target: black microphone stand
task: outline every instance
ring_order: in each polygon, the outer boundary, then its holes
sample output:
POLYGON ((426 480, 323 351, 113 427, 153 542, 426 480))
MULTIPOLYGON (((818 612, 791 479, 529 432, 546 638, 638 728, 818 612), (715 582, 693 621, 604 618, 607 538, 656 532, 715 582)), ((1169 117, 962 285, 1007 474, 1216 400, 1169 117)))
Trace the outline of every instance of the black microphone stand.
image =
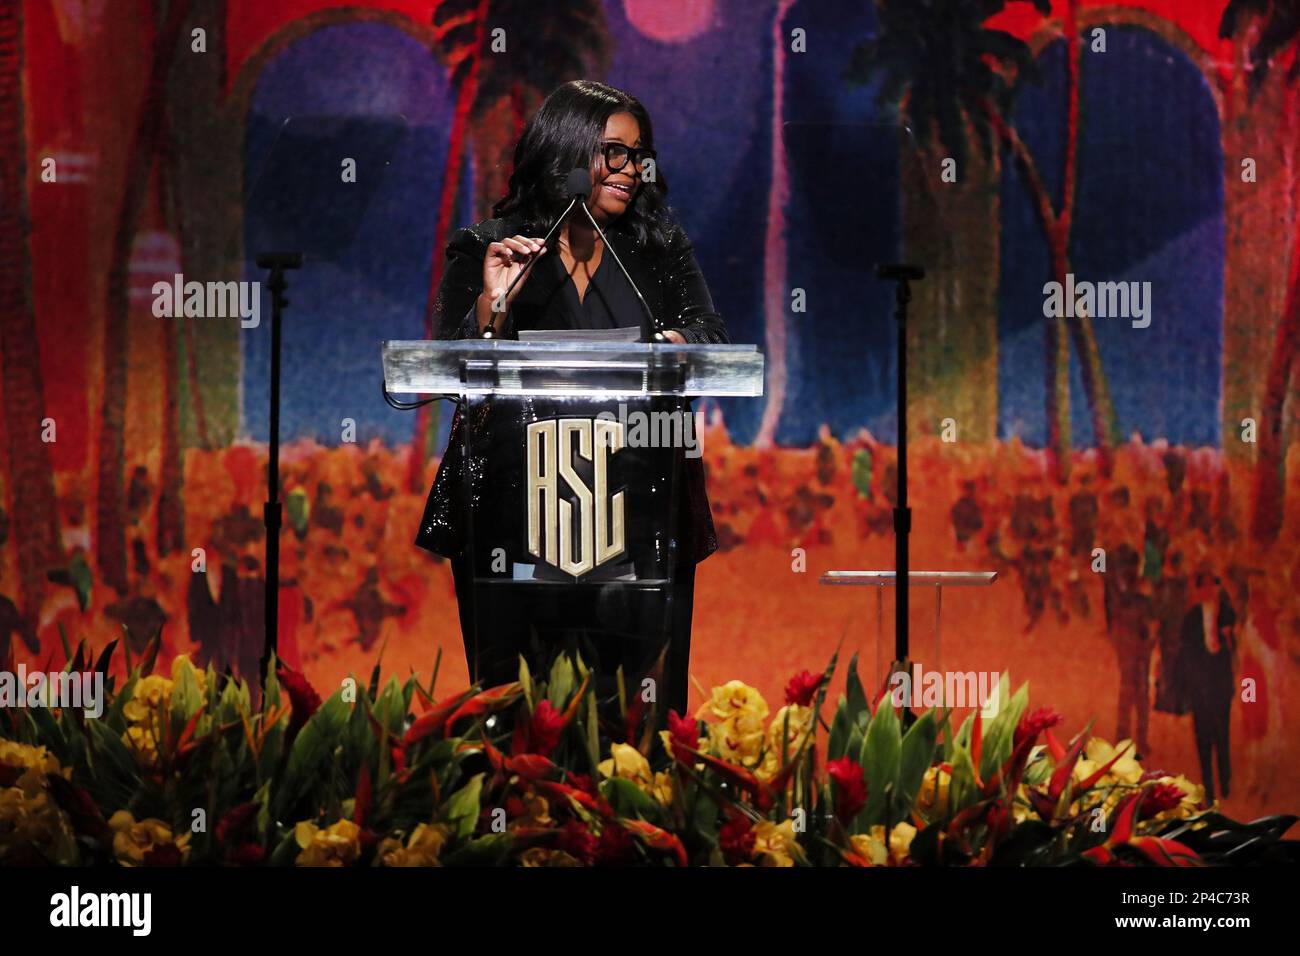
POLYGON ((302 252, 273 252, 260 255, 256 260, 258 268, 270 270, 267 285, 271 295, 271 336, 269 422, 269 450, 267 470, 268 495, 264 507, 264 522, 266 529, 265 560, 265 590, 264 612, 265 626, 264 649, 259 669, 259 677, 264 690, 268 667, 273 656, 278 654, 278 606, 280 529, 282 522, 282 508, 279 498, 279 459, 280 437, 279 430, 282 312, 290 303, 283 295, 287 288, 286 271, 302 268, 304 258, 302 252))
MULTIPOLYGON (((896 282, 895 298, 896 306, 894 316, 897 327, 897 480, 896 505, 893 512, 896 543, 896 571, 895 658, 891 667, 890 682, 896 673, 905 673, 909 687, 912 679, 909 643, 909 616, 911 511, 908 500, 907 455, 908 445, 907 398, 907 313, 911 295, 909 282, 924 279, 924 269, 919 266, 904 264, 877 265, 875 272, 878 278, 896 282)), ((903 713, 903 724, 910 725, 916 718, 905 705, 903 713)))

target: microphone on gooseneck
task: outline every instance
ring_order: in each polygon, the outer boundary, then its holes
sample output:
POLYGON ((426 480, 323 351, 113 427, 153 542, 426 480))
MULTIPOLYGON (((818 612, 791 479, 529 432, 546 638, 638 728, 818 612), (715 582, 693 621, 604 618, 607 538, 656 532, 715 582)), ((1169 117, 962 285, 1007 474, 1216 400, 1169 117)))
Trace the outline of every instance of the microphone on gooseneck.
MULTIPOLYGON (((603 242, 605 250, 611 254, 618 267, 636 295, 649 321, 649 328, 653 330, 652 335, 653 341, 658 343, 667 341, 661 331, 657 329, 657 322, 638 286, 633 280, 613 247, 609 242, 600 226, 584 202, 581 207, 603 242)), ((581 177, 583 185, 582 197, 590 195, 590 173, 578 167, 570 173, 565 186, 576 185, 578 178, 581 177)))
MULTIPOLYGON (((543 245, 547 244, 560 225, 576 204, 586 207, 583 201, 590 195, 591 187, 590 172, 580 168, 576 168, 567 175, 565 182, 565 194, 570 197, 569 204, 555 220, 543 239, 543 245)), ((503 302, 508 301, 510 293, 529 271, 539 256, 533 255, 510 284, 502 297, 503 302)), ((493 326, 490 322, 481 335, 485 339, 494 339, 498 337, 493 330, 493 326)), ((509 312, 503 325, 501 337, 505 337, 506 326, 509 322, 509 312)))

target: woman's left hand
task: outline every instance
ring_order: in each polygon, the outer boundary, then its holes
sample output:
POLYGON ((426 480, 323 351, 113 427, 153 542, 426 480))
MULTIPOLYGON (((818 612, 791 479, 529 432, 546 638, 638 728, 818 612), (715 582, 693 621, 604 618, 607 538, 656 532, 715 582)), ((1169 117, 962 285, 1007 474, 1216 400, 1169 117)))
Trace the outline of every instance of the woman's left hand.
POLYGON ((686 344, 686 339, 678 330, 664 330, 662 334, 666 340, 678 344, 686 344))

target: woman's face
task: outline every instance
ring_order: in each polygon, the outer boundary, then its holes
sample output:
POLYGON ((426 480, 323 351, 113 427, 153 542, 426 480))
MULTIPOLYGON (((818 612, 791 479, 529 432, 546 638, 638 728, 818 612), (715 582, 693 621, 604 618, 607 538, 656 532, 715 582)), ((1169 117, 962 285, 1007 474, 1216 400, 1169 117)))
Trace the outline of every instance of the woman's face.
MULTIPOLYGON (((593 191, 590 209, 601 225, 614 221, 626 211, 640 187, 640 171, 629 158, 620 170, 610 170, 606 164, 603 150, 599 150, 593 162, 593 191)), ((634 148, 642 146, 639 125, 632 113, 621 112, 611 115, 607 120, 601 144, 618 143, 634 148)))

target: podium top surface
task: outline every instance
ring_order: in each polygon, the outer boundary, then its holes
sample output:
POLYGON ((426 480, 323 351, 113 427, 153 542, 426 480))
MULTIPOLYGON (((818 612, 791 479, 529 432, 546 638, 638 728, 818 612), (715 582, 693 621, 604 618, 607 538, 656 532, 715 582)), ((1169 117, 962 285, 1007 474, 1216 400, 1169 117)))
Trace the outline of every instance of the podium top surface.
POLYGON ((384 385, 389 393, 428 393, 578 396, 653 395, 755 397, 763 394, 763 355, 754 344, 695 344, 576 341, 553 342, 469 339, 449 340, 392 340, 383 342, 384 385))
MULTIPOLYGON (((909 586, 989 586, 997 579, 998 571, 910 571, 908 576, 909 586)), ((850 570, 833 570, 824 572, 818 581, 822 585, 896 587, 896 571, 850 570)))

